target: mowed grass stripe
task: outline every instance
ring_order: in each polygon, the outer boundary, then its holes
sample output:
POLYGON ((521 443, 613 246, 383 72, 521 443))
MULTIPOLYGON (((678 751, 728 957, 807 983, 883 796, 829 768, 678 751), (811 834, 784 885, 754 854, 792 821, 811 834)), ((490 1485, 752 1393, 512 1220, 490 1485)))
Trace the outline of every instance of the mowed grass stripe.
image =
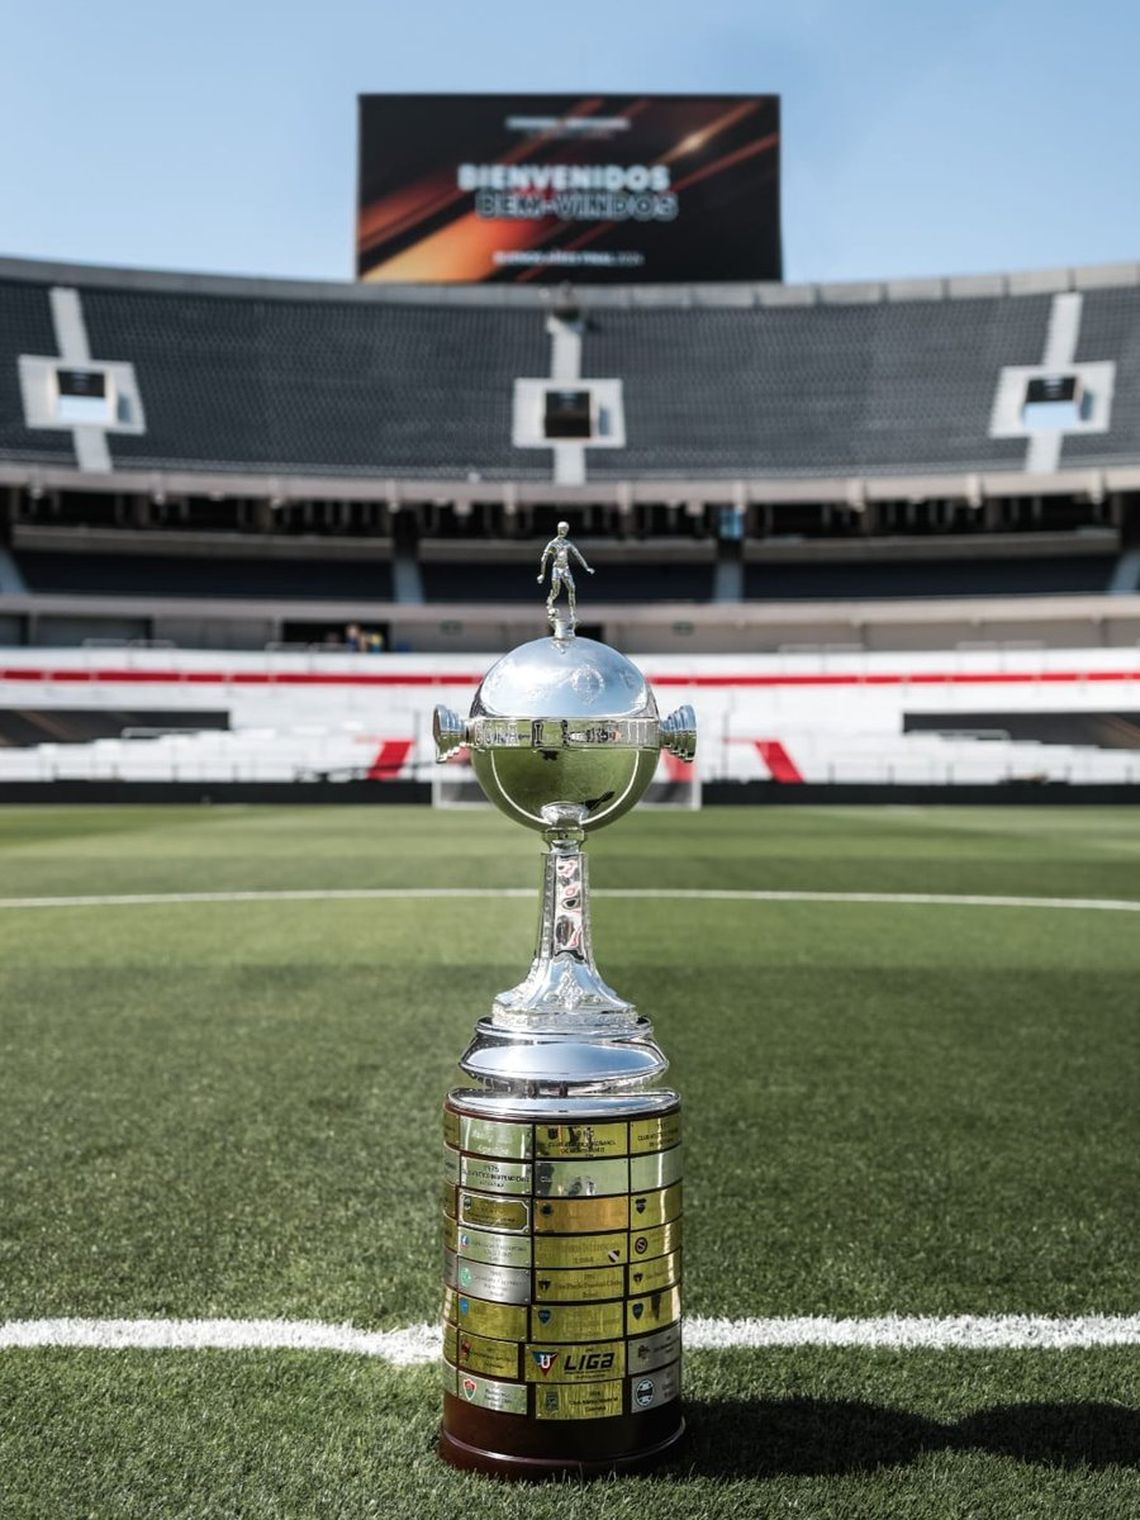
MULTIPOLYGON (((1140 1315, 1057 1317, 1008 1314, 991 1316, 962 1315, 946 1317, 898 1316, 838 1319, 821 1316, 731 1319, 688 1318, 683 1325, 687 1351, 814 1347, 857 1347, 896 1350, 1066 1350, 1140 1345, 1140 1315)), ((61 1318, 0 1323, 0 1349, 56 1348, 178 1350, 295 1350, 328 1351, 378 1357, 398 1366, 419 1365, 439 1358, 442 1343, 438 1324, 425 1322, 383 1332, 313 1321, 210 1319, 167 1320, 61 1318)))
MULTIPOLYGON (((961 808, 725 807, 695 812, 632 814, 590 840, 595 887, 873 892, 1109 899, 1140 899, 1140 808, 961 808)), ((0 808, 0 893, 7 897, 276 889, 437 887, 514 888, 537 882, 538 838, 489 810, 460 813, 401 807, 135 807, 0 808)))

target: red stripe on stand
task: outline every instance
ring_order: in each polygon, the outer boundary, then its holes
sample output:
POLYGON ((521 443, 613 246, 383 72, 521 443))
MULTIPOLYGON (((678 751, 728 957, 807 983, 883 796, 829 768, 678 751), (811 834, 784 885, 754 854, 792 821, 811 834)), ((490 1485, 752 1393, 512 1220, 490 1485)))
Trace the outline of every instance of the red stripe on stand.
POLYGON ((413 746, 414 741, 410 739, 389 739, 381 742, 367 774, 368 780, 391 780, 397 777, 413 746))
POLYGON ((753 740, 762 761, 769 770, 772 780, 781 783, 802 783, 804 778, 781 742, 777 740, 753 740))

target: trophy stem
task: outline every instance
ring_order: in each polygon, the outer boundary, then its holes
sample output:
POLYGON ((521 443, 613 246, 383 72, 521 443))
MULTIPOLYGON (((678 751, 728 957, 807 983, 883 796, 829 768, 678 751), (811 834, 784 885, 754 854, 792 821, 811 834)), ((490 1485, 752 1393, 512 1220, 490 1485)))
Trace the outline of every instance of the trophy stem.
POLYGON ((495 998, 493 1020, 498 1027, 536 1029, 549 1027, 552 1017, 563 1028, 567 1014, 581 1017, 583 1025, 598 1028, 626 1027, 636 1016, 634 1005, 619 996, 602 978, 594 962, 590 918, 587 862, 583 847, 583 832, 578 821, 560 818, 543 832, 548 847, 544 857, 536 945, 529 973, 520 984, 495 998))

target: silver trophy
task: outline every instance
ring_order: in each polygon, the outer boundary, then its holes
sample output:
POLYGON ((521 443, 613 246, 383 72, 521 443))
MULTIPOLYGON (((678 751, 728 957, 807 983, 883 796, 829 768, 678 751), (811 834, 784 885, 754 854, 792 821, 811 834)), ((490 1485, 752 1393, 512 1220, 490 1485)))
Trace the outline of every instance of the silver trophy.
POLYGON ((459 1062, 471 1084, 451 1090, 445 1108, 445 1409, 440 1452, 455 1465, 508 1476, 637 1468, 660 1458, 680 1438, 680 1119, 678 1094, 655 1085, 668 1067, 648 1019, 605 981, 594 964, 584 838, 634 807, 654 776, 662 747, 689 762, 695 754, 695 717, 687 705, 661 720, 652 691, 638 668, 607 644, 575 636, 575 594, 570 558, 588 568, 562 525, 542 554, 539 580, 553 561, 547 610, 553 635, 521 645, 495 663, 476 691, 468 719, 437 706, 433 726, 438 760, 466 745, 483 792, 510 818, 540 832, 546 844, 537 939, 530 970, 519 984, 498 994, 459 1062))

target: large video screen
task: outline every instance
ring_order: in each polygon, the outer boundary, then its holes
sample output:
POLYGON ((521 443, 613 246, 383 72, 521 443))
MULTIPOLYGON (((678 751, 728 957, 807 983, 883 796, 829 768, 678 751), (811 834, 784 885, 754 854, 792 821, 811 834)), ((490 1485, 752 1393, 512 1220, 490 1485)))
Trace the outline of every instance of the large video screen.
POLYGON ((782 276, 779 204, 779 98, 775 96, 620 96, 367 95, 360 97, 357 274, 362 280, 404 282, 679 282, 779 280, 782 276))

